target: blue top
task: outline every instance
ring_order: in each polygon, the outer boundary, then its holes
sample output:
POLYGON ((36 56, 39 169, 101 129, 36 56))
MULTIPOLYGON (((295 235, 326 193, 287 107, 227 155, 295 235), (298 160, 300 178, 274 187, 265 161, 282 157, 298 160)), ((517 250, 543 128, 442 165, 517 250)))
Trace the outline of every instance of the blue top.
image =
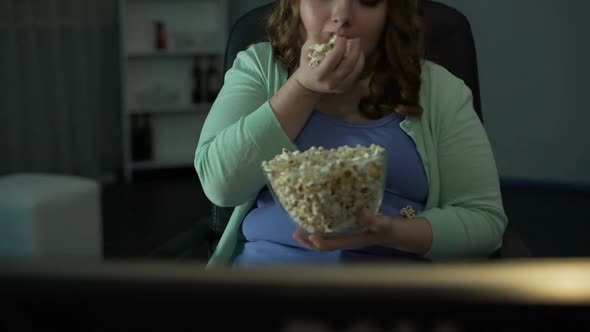
MULTIPOLYGON (((386 148, 388 157, 385 190, 379 213, 393 217, 401 217, 400 209, 410 205, 419 214, 424 208, 428 192, 427 180, 422 163, 413 140, 399 127, 400 119, 398 115, 392 114, 378 120, 364 123, 353 123, 336 118, 314 110, 295 142, 300 151, 304 151, 314 146, 329 149, 345 145, 351 146, 376 144, 386 148)), ((418 259, 419 256, 389 248, 373 247, 351 251, 316 252, 307 249, 291 236, 298 226, 274 200, 266 186, 259 193, 256 204, 242 222, 242 232, 247 241, 242 252, 234 261, 235 265, 258 264, 325 264, 347 262, 365 262, 401 259, 418 259)))

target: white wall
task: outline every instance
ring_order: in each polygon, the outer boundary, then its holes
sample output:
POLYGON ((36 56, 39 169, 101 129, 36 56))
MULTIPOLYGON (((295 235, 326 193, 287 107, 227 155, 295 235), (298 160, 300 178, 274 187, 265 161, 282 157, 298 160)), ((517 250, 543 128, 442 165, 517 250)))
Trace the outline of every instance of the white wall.
MULTIPOLYGON (((458 9, 466 15, 472 25, 478 53, 483 110, 487 128, 495 153, 500 174, 503 178, 517 178, 536 181, 550 181, 590 185, 590 139, 582 132, 590 122, 590 108, 585 101, 585 95, 590 94, 588 80, 590 76, 590 49, 586 35, 590 30, 586 17, 590 11, 590 2, 585 0, 439 0, 458 9)), ((230 6, 230 18, 233 22, 238 16, 259 5, 273 1, 266 0, 232 0, 230 6)))

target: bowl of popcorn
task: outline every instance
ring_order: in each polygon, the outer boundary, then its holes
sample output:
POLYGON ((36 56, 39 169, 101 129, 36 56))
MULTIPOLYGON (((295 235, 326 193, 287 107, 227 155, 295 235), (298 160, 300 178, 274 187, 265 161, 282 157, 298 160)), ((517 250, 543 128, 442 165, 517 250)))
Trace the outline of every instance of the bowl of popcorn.
POLYGON ((271 160, 262 162, 262 169, 267 179, 268 186, 275 200, 290 217, 301 227, 310 234, 321 234, 327 237, 357 234, 367 229, 362 223, 362 213, 377 214, 383 195, 386 171, 386 150, 382 147, 374 144, 367 147, 359 145, 355 147, 344 146, 327 150, 322 147, 313 147, 305 151, 289 151, 285 149, 271 160))

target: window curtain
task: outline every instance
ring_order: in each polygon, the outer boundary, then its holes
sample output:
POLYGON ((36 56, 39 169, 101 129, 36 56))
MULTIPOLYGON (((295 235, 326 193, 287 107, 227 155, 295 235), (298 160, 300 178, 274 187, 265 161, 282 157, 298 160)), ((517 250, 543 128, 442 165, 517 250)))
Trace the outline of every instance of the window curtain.
POLYGON ((121 144, 117 10, 116 0, 0 0, 0 175, 18 172, 40 172, 70 174, 96 178, 115 175, 120 168, 121 144))

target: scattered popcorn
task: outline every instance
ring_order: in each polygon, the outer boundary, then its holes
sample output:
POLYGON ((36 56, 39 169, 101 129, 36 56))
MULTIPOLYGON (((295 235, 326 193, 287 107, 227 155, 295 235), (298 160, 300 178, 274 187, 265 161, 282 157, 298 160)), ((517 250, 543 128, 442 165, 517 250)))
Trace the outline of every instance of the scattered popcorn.
POLYGON ((377 213, 383 194, 386 169, 386 149, 374 144, 368 147, 358 145, 354 148, 347 146, 327 150, 322 147, 313 147, 303 152, 296 151, 292 152, 285 149, 271 160, 262 162, 263 170, 267 176, 274 195, 287 213, 302 227, 310 233, 328 233, 344 231, 361 226, 361 214, 364 210, 369 213, 377 213))
MULTIPOLYGON (((329 51, 333 49, 335 43, 337 38, 337 34, 333 34, 331 38, 328 42, 320 44, 314 44, 310 46, 311 51, 308 55, 310 61, 309 65, 312 67, 317 67, 325 57, 329 51)), ((349 54, 351 46, 352 40, 348 39, 346 49, 345 56, 349 54)))
POLYGON ((413 208, 412 206, 408 205, 400 210, 401 215, 406 218, 413 218, 416 216, 416 212, 413 208))

